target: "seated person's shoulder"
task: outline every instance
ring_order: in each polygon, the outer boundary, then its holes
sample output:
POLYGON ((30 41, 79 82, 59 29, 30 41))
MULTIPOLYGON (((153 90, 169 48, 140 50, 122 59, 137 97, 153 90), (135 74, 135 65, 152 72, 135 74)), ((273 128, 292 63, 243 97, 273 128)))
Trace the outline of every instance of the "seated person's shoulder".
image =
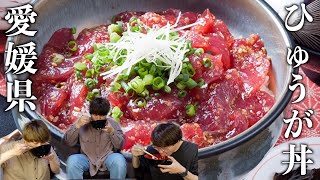
POLYGON ((185 143, 185 149, 188 149, 188 151, 196 151, 197 153, 198 149, 198 145, 189 141, 184 141, 185 143))
POLYGON ((11 141, 3 143, 0 147, 0 152, 4 152, 9 150, 13 148, 15 145, 16 143, 17 145, 18 141, 11 141))
POLYGON ((115 124, 119 124, 119 122, 114 119, 113 118, 108 116, 107 119, 110 123, 115 124))

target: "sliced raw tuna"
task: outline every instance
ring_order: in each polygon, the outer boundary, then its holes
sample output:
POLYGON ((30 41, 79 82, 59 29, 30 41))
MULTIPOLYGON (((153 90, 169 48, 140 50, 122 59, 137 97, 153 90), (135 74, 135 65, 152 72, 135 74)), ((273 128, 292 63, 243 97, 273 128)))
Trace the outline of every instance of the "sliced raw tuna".
POLYGON ((87 94, 89 91, 86 87, 82 81, 77 81, 75 79, 71 87, 71 94, 69 102, 70 102, 70 121, 73 122, 78 119, 79 113, 82 109, 82 108, 85 104, 87 94))
POLYGON ((198 145, 200 147, 198 148, 204 147, 207 143, 205 139, 205 137, 202 130, 199 125, 200 124, 194 123, 186 123, 181 126, 182 133, 185 140, 190 141, 198 145))
MULTIPOLYGON (((145 146, 149 145, 151 142, 151 133, 156 125, 156 123, 155 122, 137 121, 131 120, 127 120, 128 124, 124 124, 122 123, 122 126, 124 130, 125 136, 125 143, 123 147, 124 150, 129 150, 131 149, 133 145, 137 143, 142 145, 145 146)), ((121 120, 121 122, 125 121, 123 120, 121 120)))
POLYGON ((93 50, 93 45, 96 43, 104 43, 109 42, 109 36, 107 28, 109 26, 105 25, 102 25, 88 29, 87 28, 81 31, 78 36, 76 40, 78 47, 77 51, 73 52, 75 56, 79 55, 83 55, 87 53, 93 53, 94 49, 93 50))
POLYGON ((203 35, 196 33, 192 31, 188 31, 187 34, 186 38, 191 41, 192 47, 195 48, 203 48, 205 52, 210 53, 214 54, 212 55, 217 55, 221 54, 222 56, 222 61, 225 69, 229 69, 231 67, 230 58, 230 54, 225 40, 219 35, 214 33, 206 34, 208 35, 203 35))
POLYGON ((70 41, 74 41, 74 38, 72 33, 72 29, 70 28, 64 28, 60 29, 55 32, 54 33, 50 39, 47 44, 48 46, 53 47, 60 51, 60 53, 65 52, 69 52, 68 48, 68 44, 70 41))
POLYGON ((178 23, 178 27, 183 26, 190 24, 195 23, 198 18, 200 15, 198 13, 192 12, 184 12, 186 13, 182 13, 180 19, 178 23))
POLYGON ((246 117, 249 123, 249 127, 253 125, 263 117, 272 107, 275 102, 275 100, 274 95, 262 90, 259 90, 254 93, 252 93, 250 97, 246 97, 244 100, 240 98, 238 98, 235 102, 235 107, 238 108, 242 115, 242 117, 246 117))
POLYGON ((125 23, 128 22, 129 22, 129 21, 133 16, 138 18, 140 16, 146 13, 144 12, 132 12, 127 11, 120 13, 114 16, 113 15, 112 22, 112 23, 116 23, 117 21, 121 21, 125 23))
POLYGON ((58 114, 58 119, 55 119, 56 121, 52 123, 54 124, 60 129, 64 131, 71 125, 73 124, 73 121, 71 121, 71 115, 70 117, 71 111, 70 113, 70 108, 67 103, 65 103, 60 110, 58 114))
POLYGON ((126 107, 129 101, 129 99, 125 92, 121 91, 117 92, 110 92, 107 96, 107 98, 110 103, 113 107, 116 106, 118 106, 120 109, 125 110, 126 107))
POLYGON ((260 89, 262 85, 267 83, 269 78, 268 74, 270 70, 270 64, 271 66, 270 58, 266 55, 266 51, 264 47, 262 41, 258 35, 251 35, 246 39, 237 39, 234 44, 232 48, 231 54, 234 67, 239 71, 243 82, 244 82, 245 95, 247 96, 251 93, 253 93, 260 89))
POLYGON ((212 55, 205 53, 199 56, 193 55, 189 56, 189 59, 196 72, 196 73, 193 77, 194 80, 198 80, 201 78, 208 84, 210 84, 220 79, 224 71, 222 60, 222 56, 221 54, 217 55, 212 55), (204 62, 207 58, 208 59, 211 61, 211 67, 204 67, 204 62))
POLYGON ((199 123, 202 128, 207 131, 211 131, 219 135, 225 135, 234 128, 243 128, 241 127, 234 127, 238 125, 241 126, 248 126, 245 124, 232 122, 228 119, 229 113, 232 113, 233 109, 233 105, 236 99, 240 96, 243 91, 241 78, 239 73, 234 69, 232 69, 227 71, 223 78, 223 80, 218 83, 214 83, 208 87, 208 99, 200 103, 195 117, 193 121, 199 123))
POLYGON ((227 26, 222 20, 217 19, 214 23, 213 31, 212 32, 216 34, 218 34, 223 37, 226 42, 228 48, 230 49, 233 43, 234 43, 234 39, 227 26))
POLYGON ((52 85, 53 86, 47 86, 45 90, 44 89, 43 94, 39 99, 41 111, 46 117, 52 116, 48 119, 50 120, 53 117, 57 116, 58 113, 61 107, 64 103, 64 102, 68 100, 68 97, 70 93, 65 85, 60 85, 62 86, 58 88, 52 85))
POLYGON ((145 24, 147 26, 152 28, 154 26, 162 27, 166 25, 168 22, 168 20, 163 16, 153 12, 148 12, 146 13, 139 17, 139 18, 143 24, 145 24))
POLYGON ((176 9, 171 8, 164 11, 156 13, 163 16, 164 16, 164 17, 171 25, 175 24, 176 21, 178 16, 181 11, 177 9, 176 9))
POLYGON ((36 66, 38 69, 37 73, 34 75, 32 79, 36 81, 55 82, 64 81, 66 80, 73 74, 74 70, 74 63, 75 63, 81 60, 81 56, 76 56, 66 57, 65 55, 61 54, 61 51, 51 46, 46 45, 48 46, 45 46, 37 61, 36 66), (54 57, 61 59, 62 62, 57 64, 57 63, 54 64, 53 58, 56 58, 54 57))
POLYGON ((143 107, 139 107, 134 103, 135 99, 130 99, 127 108, 131 118, 134 120, 144 120, 148 121, 153 120, 162 120, 175 119, 182 118, 185 112, 185 108, 186 102, 188 97, 183 98, 179 98, 177 94, 178 93, 177 89, 170 92, 172 93, 160 93, 160 95, 156 97, 152 97, 151 99, 147 101, 145 106, 143 107))
POLYGON ((196 22, 199 22, 199 24, 191 28, 191 31, 195 31, 193 32, 204 35, 205 34, 213 32, 214 23, 216 18, 215 17, 209 10, 210 9, 206 9, 202 14, 200 18, 198 18, 196 22))

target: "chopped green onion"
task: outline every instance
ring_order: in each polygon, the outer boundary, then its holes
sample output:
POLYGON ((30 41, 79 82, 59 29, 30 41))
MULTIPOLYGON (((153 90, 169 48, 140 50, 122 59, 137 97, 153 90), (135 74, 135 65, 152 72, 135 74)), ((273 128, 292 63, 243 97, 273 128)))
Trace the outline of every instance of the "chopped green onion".
POLYGON ((198 85, 198 83, 192 79, 190 77, 189 79, 186 83, 185 81, 185 84, 189 89, 192 89, 198 85))
POLYGON ((211 59, 207 58, 203 58, 203 64, 205 68, 211 68, 212 67, 212 63, 211 59))
POLYGON ((52 57, 51 61, 57 65, 61 64, 63 62, 65 58, 63 55, 57 53, 53 53, 51 57, 52 57))
POLYGON ((170 86, 166 85, 164 87, 164 92, 169 93, 171 92, 171 90, 170 86))
POLYGON ((198 80, 198 86, 201 87, 205 84, 205 82, 202 78, 198 80))
POLYGON ((177 88, 181 90, 185 89, 186 87, 185 83, 181 82, 178 82, 176 85, 177 88))
POLYGON ((203 48, 197 48, 194 53, 194 54, 199 56, 200 55, 204 53, 204 52, 203 48))
POLYGON ((121 66, 125 61, 125 59, 123 58, 118 58, 115 63, 117 64, 115 65, 121 66))
POLYGON ((142 93, 138 94, 143 97, 149 96, 149 92, 146 88, 142 93))
POLYGON ((67 46, 69 50, 74 51, 76 51, 78 48, 78 46, 76 42, 75 41, 71 41, 67 44, 69 45, 67 46))
POLYGON ((187 95, 187 91, 183 90, 180 90, 178 93, 178 97, 180 97, 181 98, 186 96, 187 95))
POLYGON ((109 55, 109 51, 106 47, 102 46, 98 49, 98 52, 99 56, 105 56, 109 55))
POLYGON ((94 66, 93 68, 96 73, 99 73, 101 69, 101 65, 97 65, 99 64, 95 65, 94 66))
POLYGON ((134 92, 132 91, 134 91, 126 82, 122 81, 120 83, 122 87, 129 96, 134 94, 134 92))
POLYGON ((140 62, 141 65, 145 67, 151 67, 149 66, 153 65, 145 60, 144 60, 140 62))
POLYGON ((195 71, 191 63, 183 63, 183 64, 182 68, 183 66, 182 72, 183 74, 187 74, 192 77, 193 76, 195 75, 195 71))
POLYGON ((74 64, 74 68, 80 71, 86 70, 87 68, 86 64, 84 63, 78 62, 74 64))
POLYGON ((146 96, 145 99, 147 100, 151 100, 151 97, 150 96, 146 96))
POLYGON ((96 80, 89 78, 87 79, 86 79, 84 83, 85 85, 88 89, 92 89, 98 84, 96 80))
POLYGON ((95 73, 95 70, 93 69, 88 69, 86 72, 85 76, 88 77, 93 77, 95 73))
POLYGON ((153 79, 153 81, 152 86, 153 90, 159 90, 163 87, 165 86, 165 82, 161 77, 157 77, 153 79))
POLYGON ((140 77, 144 78, 144 76, 148 74, 148 70, 144 68, 141 68, 138 70, 138 75, 139 73, 140 77))
POLYGON ((178 81, 184 81, 184 82, 188 80, 189 79, 189 75, 187 74, 179 74, 176 79, 178 81))
POLYGON ((147 85, 151 85, 153 82, 153 75, 149 74, 148 74, 144 76, 143 80, 146 86, 147 85))
POLYGON ((118 92, 121 87, 121 84, 120 84, 116 82, 115 82, 111 84, 111 91, 114 92, 118 92))
POLYGON ((155 97, 160 96, 160 93, 154 93, 154 95, 155 97))
POLYGON ((71 29, 71 33, 74 34, 76 34, 76 29, 77 31, 76 27, 72 27, 71 29))
POLYGON ((191 63, 188 63, 187 71, 188 73, 191 77, 195 75, 196 72, 195 71, 191 63))
POLYGON ((98 96, 100 96, 100 90, 98 89, 94 89, 93 88, 92 93, 98 96))
POLYGON ((192 49, 192 45, 190 40, 185 41, 187 42, 187 49, 192 49))
POLYGON ((82 78, 82 74, 79 70, 75 70, 76 77, 77 79, 81 79, 82 78))
POLYGON ((94 99, 94 94, 92 92, 88 92, 87 97, 86 95, 86 100, 91 101, 94 99))
POLYGON ((136 77, 129 82, 128 84, 133 90, 139 94, 143 92, 145 88, 145 85, 143 80, 138 76, 136 77))
POLYGON ((189 74, 182 74, 183 78, 181 81, 185 82, 188 81, 189 77, 189 74))
POLYGON ((94 55, 90 53, 86 53, 84 56, 86 59, 91 60, 92 60, 93 56, 94 55))
POLYGON ((146 100, 144 98, 138 97, 140 98, 137 98, 134 102, 138 107, 142 107, 146 105, 146 100))
POLYGON ((122 37, 117 34, 118 33, 113 32, 112 34, 111 32, 110 39, 111 44, 112 43, 115 43, 122 37))
POLYGON ((120 121, 120 117, 124 114, 123 113, 119 107, 117 106, 113 107, 113 108, 111 112, 113 118, 119 122, 120 121))
POLYGON ((122 31, 122 23, 117 23, 119 24, 112 24, 108 26, 108 32, 110 36, 113 32, 120 34, 121 32, 122 34, 123 29, 122 31))
POLYGON ((101 66, 105 65, 105 61, 104 58, 100 58, 97 60, 97 64, 95 65, 101 65, 101 66))
POLYGON ((131 31, 136 32, 141 32, 142 30, 143 29, 139 26, 132 26, 131 29, 131 31))
POLYGON ((128 80, 129 76, 130 75, 125 74, 121 74, 118 76, 118 80, 128 80))
POLYGON ((96 44, 93 45, 94 51, 97 51, 99 49, 100 45, 96 43, 96 44))
POLYGON ((149 74, 153 75, 154 77, 156 75, 157 69, 156 65, 152 64, 150 69, 149 70, 149 74))
POLYGON ((138 21, 137 17, 133 16, 132 16, 129 21, 129 25, 132 26, 136 25, 134 24, 137 23, 137 19, 138 21))
POLYGON ((112 17, 111 20, 112 23, 116 23, 116 21, 120 20, 120 17, 117 15, 116 15, 112 17))
POLYGON ((114 59, 110 58, 110 56, 107 57, 105 57, 103 58, 104 64, 110 63, 114 62, 112 60, 114 59))
POLYGON ((194 105, 190 104, 189 103, 186 107, 186 114, 190 117, 191 117, 195 116, 196 110, 194 105))
POLYGON ((170 32, 169 37, 170 35, 170 39, 171 38, 179 36, 179 33, 175 31, 176 32, 170 32))
POLYGON ((96 97, 100 96, 100 90, 98 89, 93 89, 91 93, 90 91, 87 95, 86 99, 89 101, 91 101, 96 97))

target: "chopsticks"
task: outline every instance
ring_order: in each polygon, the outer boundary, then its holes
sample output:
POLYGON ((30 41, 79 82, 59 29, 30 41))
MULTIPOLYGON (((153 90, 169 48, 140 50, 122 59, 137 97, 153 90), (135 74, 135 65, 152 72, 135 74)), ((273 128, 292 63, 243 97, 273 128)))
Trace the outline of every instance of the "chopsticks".
POLYGON ((158 158, 152 154, 147 151, 143 149, 144 152, 152 157, 152 158, 157 160, 158 158))

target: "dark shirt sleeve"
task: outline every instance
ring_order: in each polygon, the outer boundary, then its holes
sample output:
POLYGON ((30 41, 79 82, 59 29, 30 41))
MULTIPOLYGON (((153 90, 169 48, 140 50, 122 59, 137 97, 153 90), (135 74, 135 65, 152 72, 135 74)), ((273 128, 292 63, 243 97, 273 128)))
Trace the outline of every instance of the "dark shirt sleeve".
POLYGON ((66 146, 71 146, 71 147, 77 144, 78 143, 79 133, 80 129, 76 128, 75 124, 74 124, 70 126, 70 128, 66 131, 64 136, 62 140, 64 144, 68 145, 66 146))
MULTIPOLYGON (((139 168, 141 170, 144 172, 150 173, 150 167, 151 165, 148 159, 145 158, 143 154, 142 156, 139 156, 140 165, 139 168)), ((146 150, 147 151, 153 154, 155 154, 156 149, 155 151, 151 146, 148 146, 146 150)))
POLYGON ((193 158, 191 162, 191 165, 189 171, 190 172, 195 175, 198 175, 198 148, 196 145, 193 149, 194 153, 192 154, 194 154, 193 158))

